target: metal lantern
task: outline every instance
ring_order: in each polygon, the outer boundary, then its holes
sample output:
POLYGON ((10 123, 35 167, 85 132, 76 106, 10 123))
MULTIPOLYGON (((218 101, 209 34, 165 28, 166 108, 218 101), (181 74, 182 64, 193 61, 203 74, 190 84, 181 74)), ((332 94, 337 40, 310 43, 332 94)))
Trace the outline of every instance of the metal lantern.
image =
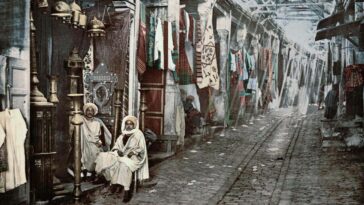
POLYGON ((79 19, 79 26, 83 29, 87 28, 86 27, 87 21, 87 17, 85 13, 84 12, 80 14, 79 19))
POLYGON ((71 20, 72 25, 75 27, 75 28, 79 26, 80 15, 82 14, 81 12, 81 8, 75 1, 75 0, 71 3, 70 2, 70 7, 72 15, 71 20))
POLYGON ((37 0, 37 7, 42 10, 44 11, 42 12, 45 12, 49 5, 47 0, 37 0))
POLYGON ((87 27, 88 30, 87 30, 89 37, 105 36, 105 27, 103 22, 97 19, 98 18, 94 16, 92 20, 90 22, 87 27))
POLYGON ((50 82, 49 95, 49 99, 48 97, 49 102, 56 104, 60 103, 59 102, 59 100, 57 94, 57 85, 58 75, 49 75, 47 76, 50 82))
POLYGON ((65 66, 70 77, 70 92, 71 94, 78 93, 78 89, 80 85, 80 82, 78 82, 82 79, 80 78, 82 70, 84 66, 84 63, 82 59, 79 55, 79 52, 77 48, 75 47, 72 51, 68 59, 66 60, 65 61, 65 66))
POLYGON ((52 16, 58 19, 62 19, 63 21, 63 23, 68 23, 70 21, 72 14, 71 15, 71 10, 70 6, 66 3, 62 1, 59 1, 55 3, 51 10, 51 16, 52 16))

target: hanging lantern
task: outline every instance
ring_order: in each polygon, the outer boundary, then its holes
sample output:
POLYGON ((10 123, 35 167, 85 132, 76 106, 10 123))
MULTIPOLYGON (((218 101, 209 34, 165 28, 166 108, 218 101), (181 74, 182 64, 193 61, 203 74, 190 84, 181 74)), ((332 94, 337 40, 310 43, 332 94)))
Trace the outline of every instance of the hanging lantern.
POLYGON ((95 17, 90 21, 90 22, 87 27, 88 30, 87 30, 89 37, 105 36, 105 27, 103 22, 99 20, 95 17))
POLYGON ((70 2, 70 7, 72 15, 71 20, 72 24, 76 29, 79 25, 80 15, 82 14, 81 12, 81 8, 75 1, 75 0, 71 3, 70 2))
POLYGON ((70 6, 66 3, 62 1, 57 1, 52 8, 51 12, 51 16, 56 17, 58 19, 62 19, 63 23, 67 23, 69 22, 72 15, 70 6))
POLYGON ((83 75, 82 74, 82 71, 84 67, 84 63, 82 59, 79 55, 79 52, 77 48, 75 47, 74 47, 70 54, 69 58, 63 62, 65 62, 65 67, 70 78, 70 93, 75 94, 73 93, 78 93, 78 88, 80 84, 80 80, 81 80, 79 76, 83 75))
POLYGON ((39 9, 44 10, 42 9, 46 10, 44 9, 48 8, 48 4, 47 0, 37 0, 37 5, 39 9))
POLYGON ((84 63, 82 59, 79 55, 79 52, 77 48, 75 47, 74 47, 69 57, 65 62, 66 63, 66 67, 67 67, 71 69, 82 69, 84 67, 84 63))
POLYGON ((79 19, 79 26, 83 29, 87 28, 86 27, 87 21, 87 17, 85 13, 84 12, 80 14, 79 19))

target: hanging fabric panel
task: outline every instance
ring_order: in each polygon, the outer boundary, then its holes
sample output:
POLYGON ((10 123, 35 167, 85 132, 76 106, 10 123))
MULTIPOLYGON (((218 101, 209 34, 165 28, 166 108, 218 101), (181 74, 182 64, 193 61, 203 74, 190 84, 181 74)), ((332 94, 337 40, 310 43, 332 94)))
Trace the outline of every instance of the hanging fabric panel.
POLYGON ((185 43, 186 35, 185 30, 186 30, 184 14, 185 15, 183 8, 182 10, 181 8, 180 15, 180 20, 179 24, 180 28, 179 39, 179 57, 177 65, 177 71, 176 69, 178 76, 180 85, 186 85, 191 84, 196 82, 195 78, 194 77, 193 72, 190 66, 187 56, 185 48, 185 43))
POLYGON ((141 75, 146 71, 147 61, 147 52, 146 48, 147 42, 146 40, 147 36, 146 17, 146 8, 144 4, 142 2, 140 5, 140 16, 139 29, 138 38, 137 57, 137 69, 139 74, 141 75))
POLYGON ((198 83, 199 88, 203 88, 209 86, 217 90, 219 89, 219 81, 220 83, 218 72, 215 43, 213 26, 212 23, 212 12, 209 12, 205 17, 206 20, 204 28, 202 32, 202 46, 201 55, 202 75, 202 79, 198 79, 197 85, 198 83))

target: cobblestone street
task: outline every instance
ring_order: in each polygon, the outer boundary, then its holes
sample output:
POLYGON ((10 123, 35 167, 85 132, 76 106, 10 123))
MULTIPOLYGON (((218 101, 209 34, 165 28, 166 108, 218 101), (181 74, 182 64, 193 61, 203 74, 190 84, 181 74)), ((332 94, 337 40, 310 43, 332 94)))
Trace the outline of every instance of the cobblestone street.
MULTIPOLYGON (((320 123, 320 113, 305 116, 301 116, 291 110, 282 109, 263 116, 260 116, 254 120, 254 124, 247 124, 241 125, 236 130, 232 129, 226 130, 224 138, 218 133, 195 146, 157 165, 150 170, 154 181, 159 182, 156 186, 149 188, 140 188, 128 204, 360 204, 364 203, 362 182, 363 178, 364 159, 361 152, 324 152, 321 148, 321 139, 319 131, 320 123)), ((107 187, 90 195, 83 202, 87 204, 121 204, 122 194, 108 196, 107 187)))

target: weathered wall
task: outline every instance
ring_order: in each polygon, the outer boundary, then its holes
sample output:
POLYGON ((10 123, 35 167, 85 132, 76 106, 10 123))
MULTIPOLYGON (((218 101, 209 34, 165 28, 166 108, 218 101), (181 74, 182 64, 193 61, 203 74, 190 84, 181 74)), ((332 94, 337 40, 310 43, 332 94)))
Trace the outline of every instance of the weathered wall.
MULTIPOLYGON (((10 90, 13 94, 21 92, 25 95, 13 96, 10 103, 15 108, 20 108, 21 111, 27 123, 29 123, 29 93, 30 87, 29 82, 30 74, 29 76, 30 70, 29 66, 30 62, 30 33, 29 35, 30 27, 30 20, 29 16, 30 6, 29 1, 19 0, 2 0, 0 3, 0 24, 1 22, 0 31, 0 55, 8 57, 9 67, 15 74, 12 79, 6 79, 13 82, 13 88, 18 90, 10 90), (19 63, 14 65, 15 62, 19 63)), ((10 191, 0 194, 0 204, 29 204, 29 182, 10 191)), ((26 153, 28 153, 29 143, 29 137, 27 137, 24 146, 26 153)), ((25 155, 27 164, 28 162, 29 156, 25 155)), ((25 171, 29 177, 29 169, 25 171)), ((28 128, 29 130, 29 124, 27 124, 28 128)))

